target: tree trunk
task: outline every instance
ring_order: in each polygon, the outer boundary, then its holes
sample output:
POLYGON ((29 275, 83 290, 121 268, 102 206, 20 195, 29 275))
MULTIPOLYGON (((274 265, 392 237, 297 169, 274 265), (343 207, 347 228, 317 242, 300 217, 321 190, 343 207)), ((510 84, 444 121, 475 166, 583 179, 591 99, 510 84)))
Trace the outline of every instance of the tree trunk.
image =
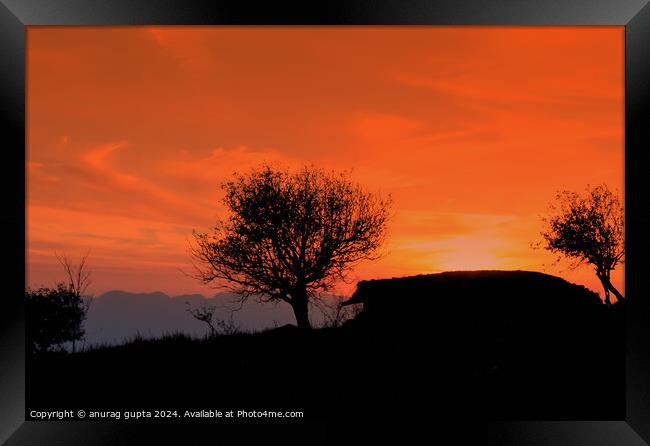
POLYGON ((605 297, 604 301, 605 305, 610 306, 611 304, 609 290, 605 276, 603 275, 598 274, 598 277, 603 287, 605 295, 605 297))
POLYGON ((294 313, 298 327, 304 329, 311 329, 311 326, 308 315, 308 296, 306 290, 299 290, 293 294, 291 303, 294 313))
POLYGON ((615 295, 618 301, 624 301, 625 299, 623 295, 615 288, 611 282, 609 274, 605 274, 601 275, 599 273, 598 277, 604 289, 605 293, 605 305, 611 305, 611 302, 609 296, 610 291, 615 295))
POLYGON ((607 278, 606 283, 608 288, 616 297, 618 301, 623 301, 626 299, 625 298, 613 285, 609 279, 610 278, 607 278))

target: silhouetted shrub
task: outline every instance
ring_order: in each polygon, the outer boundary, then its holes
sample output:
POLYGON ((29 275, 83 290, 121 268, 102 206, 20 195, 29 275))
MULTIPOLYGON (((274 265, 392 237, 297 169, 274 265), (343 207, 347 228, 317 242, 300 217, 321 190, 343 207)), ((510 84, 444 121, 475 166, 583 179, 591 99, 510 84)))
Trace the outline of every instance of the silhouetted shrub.
POLYGON ((55 288, 42 288, 25 291, 27 326, 27 340, 31 352, 46 352, 55 347, 61 348, 64 343, 80 340, 85 335, 83 325, 88 308, 82 297, 63 283, 59 283, 55 288))
POLYGON ((232 311, 228 319, 215 318, 214 316, 217 306, 204 304, 196 309, 192 307, 189 302, 185 302, 187 306, 186 310, 193 318, 208 325, 209 329, 208 336, 212 338, 218 335, 233 335, 241 332, 241 327, 234 319, 232 311))

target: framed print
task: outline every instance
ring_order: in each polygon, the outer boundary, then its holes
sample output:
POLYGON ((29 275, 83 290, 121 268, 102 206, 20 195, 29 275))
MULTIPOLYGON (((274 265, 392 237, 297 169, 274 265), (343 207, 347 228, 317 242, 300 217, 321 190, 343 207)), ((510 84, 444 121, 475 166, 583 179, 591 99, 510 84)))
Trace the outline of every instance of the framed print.
POLYGON ((8 247, 0 351, 0 441, 4 444, 135 444, 161 433, 169 443, 230 431, 245 441, 252 425, 292 430, 387 421, 493 445, 547 444, 642 445, 650 441, 648 301, 643 291, 648 239, 644 226, 644 149, 648 144, 650 6, 642 0, 548 3, 535 1, 323 2, 315 5, 251 4, 244 2, 1 0, 0 81, 5 142, 3 227, 8 247))

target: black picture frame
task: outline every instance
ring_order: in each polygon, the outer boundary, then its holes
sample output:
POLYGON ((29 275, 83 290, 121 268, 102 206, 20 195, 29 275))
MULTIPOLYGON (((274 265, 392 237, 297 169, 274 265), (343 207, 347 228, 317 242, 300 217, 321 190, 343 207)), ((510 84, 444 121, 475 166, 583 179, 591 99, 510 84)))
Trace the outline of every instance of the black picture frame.
MULTIPOLYGON (((0 442, 8 445, 39 444, 53 445, 142 443, 146 438, 143 423, 47 422, 25 421, 25 354, 23 294, 25 283, 25 61, 26 27, 33 25, 241 25, 252 24, 303 25, 612 25, 625 26, 625 163, 626 255, 625 277, 627 298, 626 375, 626 416, 624 420, 569 421, 565 420, 509 421, 490 423, 482 434, 489 445, 643 445, 650 441, 650 320, 649 301, 643 293, 643 274, 650 270, 646 254, 650 247, 648 233, 644 226, 644 192, 648 190, 649 176, 644 171, 643 154, 650 146, 650 6, 644 0, 559 0, 465 0, 339 1, 290 3, 274 2, 188 0, 0 0, 0 121, 2 125, 4 163, 1 177, 4 205, 0 220, 7 263, 3 269, 4 299, 0 312, 0 442)), ((166 432, 184 429, 181 425, 167 426, 166 432)))

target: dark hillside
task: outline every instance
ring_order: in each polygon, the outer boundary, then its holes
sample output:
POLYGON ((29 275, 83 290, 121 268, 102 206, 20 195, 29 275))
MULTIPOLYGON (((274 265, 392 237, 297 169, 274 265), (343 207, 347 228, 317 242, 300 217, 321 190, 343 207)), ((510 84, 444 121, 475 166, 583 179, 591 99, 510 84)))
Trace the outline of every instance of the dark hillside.
POLYGON ((435 321, 446 321, 452 319, 491 319, 508 322, 544 324, 550 321, 578 322, 599 311, 602 306, 598 295, 582 286, 575 285, 557 277, 536 272, 520 271, 458 271, 391 279, 372 280, 359 282, 356 291, 347 303, 364 303, 364 308, 360 319, 371 324, 386 325, 421 323, 428 325, 435 321))
POLYGON ((362 281, 348 303, 363 303, 363 309, 356 319, 349 322, 345 328, 355 331, 370 332, 400 346, 407 355, 420 354, 431 359, 433 367, 450 367, 449 375, 465 377, 470 380, 458 385, 483 403, 494 404, 494 412, 507 414, 511 417, 517 413, 542 414, 556 412, 569 418, 584 405, 592 408, 601 407, 604 400, 621 409, 623 402, 623 306, 604 306, 596 293, 557 277, 535 272, 519 271, 460 271, 391 279, 362 281))
POLYGON ((289 326, 254 334, 222 336, 209 340, 196 340, 182 336, 140 341, 73 354, 49 355, 29 360, 28 406, 36 408, 58 407, 142 409, 146 408, 267 409, 305 410, 305 416, 335 418, 383 415, 495 419, 622 419, 624 415, 624 389, 623 306, 605 307, 594 292, 548 275, 525 272, 484 271, 451 273, 361 282, 350 301, 365 304, 358 318, 340 328, 305 331, 289 326))

